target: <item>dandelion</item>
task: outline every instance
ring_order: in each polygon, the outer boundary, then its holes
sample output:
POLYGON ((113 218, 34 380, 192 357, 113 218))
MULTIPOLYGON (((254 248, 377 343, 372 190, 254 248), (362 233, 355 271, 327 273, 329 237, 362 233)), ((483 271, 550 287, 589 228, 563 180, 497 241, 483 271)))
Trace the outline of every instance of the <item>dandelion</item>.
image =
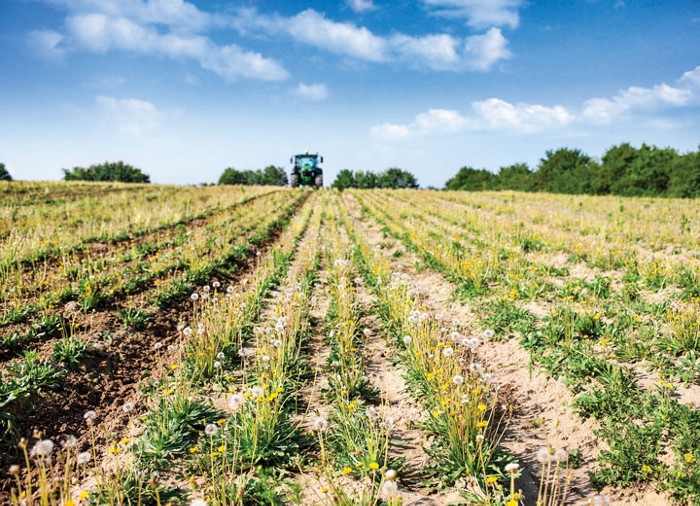
POLYGON ((217 425, 215 424, 207 424, 204 431, 206 435, 211 436, 213 436, 217 434, 219 429, 217 425))
POLYGON ((220 368, 222 364, 220 363, 222 362, 218 361, 219 360, 213 362, 213 367, 218 369, 219 368, 220 368))
POLYGON ((403 337, 403 343, 407 346, 411 343, 412 339, 411 336, 407 335, 403 337))
POLYGON ((443 349, 442 353, 444 357, 450 357, 454 355, 454 351, 453 348, 449 347, 445 347, 447 348, 443 349))
POLYGON ((566 463, 568 460, 569 456, 568 452, 564 449, 562 448, 558 448, 554 455, 554 460, 558 463, 566 463))
POLYGON ((464 383, 464 377, 460 375, 455 375, 454 377, 453 375, 452 382, 456 385, 460 385, 464 383))
POLYGON ((482 371, 483 370, 483 366, 480 364, 476 362, 474 362, 469 365, 469 371, 474 373, 478 373, 482 371))
POLYGON ((328 428, 329 425, 327 420, 324 417, 320 416, 313 421, 312 426, 313 430, 319 432, 325 432, 328 428))
POLYGON ((264 396, 264 389, 258 386, 256 386, 252 388, 250 392, 253 397, 260 398, 264 396))
POLYGON ((92 456, 90 452, 86 451, 78 454, 76 458, 76 461, 78 465, 84 465, 90 462, 92 458, 92 456))
POLYGON ((163 343, 159 341, 160 342, 156 342, 153 347, 157 350, 163 347, 163 343))
POLYGON ((215 288, 219 288, 221 286, 220 282, 216 281, 214 281, 213 280, 212 285, 215 288))
POLYGON ((261 361, 265 363, 269 362, 270 360, 270 356, 266 354, 261 357, 261 361))
POLYGON ((610 502, 607 496, 603 495, 594 495, 590 500, 589 498, 588 504, 592 506, 609 506, 610 502))
POLYGON ((483 434, 479 434, 475 436, 475 440, 478 442, 480 442, 484 441, 485 437, 483 434))
POLYGON ((197 301, 199 298, 199 294, 195 293, 192 293, 190 297, 192 301, 197 301))
POLYGON ((167 346, 167 351, 174 351, 176 348, 176 346, 171 344, 167 346))
POLYGON ((187 337, 191 336, 193 332, 191 328, 189 327, 185 327, 183 330, 183 335, 185 335, 187 337))
POLYGON ((132 411, 134 408, 134 404, 131 402, 125 402, 122 406, 122 410, 127 413, 132 411))
POLYGON ((61 444, 62 447, 67 449, 75 447, 77 445, 78 441, 77 437, 73 435, 68 435, 65 439, 61 444))
POLYGON ((383 497, 395 497, 398 493, 398 484, 394 481, 388 480, 383 483, 381 488, 381 492, 380 492, 383 497))
POLYGON ((283 344, 283 342, 282 341, 278 339, 273 339, 272 342, 273 347, 277 348, 281 348, 283 344))
POLYGON ((20 470, 20 466, 16 464, 12 465, 11 465, 9 469, 9 474, 12 475, 19 475, 20 470))
POLYGON ((521 466, 517 463, 513 462, 514 463, 510 463, 505 466, 505 471, 511 474, 513 474, 517 472, 520 467, 521 466))
POLYGON ((363 330, 363 334, 365 337, 369 337, 372 333, 371 329, 367 328, 364 328, 363 330))
POLYGON ((205 327, 203 323, 199 323, 197 327, 197 331, 199 335, 203 335, 205 332, 205 327))
POLYGON ((30 456, 34 458, 50 459, 50 457, 54 447, 54 443, 49 438, 44 440, 40 440, 36 442, 30 451, 30 456))
POLYGON ((536 452, 536 457, 539 462, 544 464, 548 463, 551 459, 551 455, 549 449, 546 447, 542 447, 536 452))
POLYGON ((490 329, 485 329, 483 332, 483 336, 488 339, 492 338, 495 334, 493 330, 489 328, 490 329))
POLYGON ((93 410, 89 410, 84 413, 83 417, 89 424, 93 423, 93 422, 97 416, 96 412, 93 410))

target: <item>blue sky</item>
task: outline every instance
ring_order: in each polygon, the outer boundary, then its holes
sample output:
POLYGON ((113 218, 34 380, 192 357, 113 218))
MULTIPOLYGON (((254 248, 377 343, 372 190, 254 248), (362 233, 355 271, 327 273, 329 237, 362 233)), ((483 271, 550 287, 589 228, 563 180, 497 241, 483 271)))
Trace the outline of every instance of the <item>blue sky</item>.
POLYGON ((548 149, 571 146, 599 158, 610 146, 624 142, 671 146, 684 153, 700 146, 700 3, 696 0, 571 0, 564 2, 529 0, 340 0, 331 1, 115 0, 0 0, 0 158, 15 179, 60 180, 62 169, 119 159, 141 168, 157 183, 215 182, 225 167, 253 169, 272 164, 288 167, 289 155, 309 149, 324 154, 327 184, 341 168, 375 171, 397 166, 415 173, 422 185, 441 186, 464 165, 492 170, 520 161, 535 166, 548 149))

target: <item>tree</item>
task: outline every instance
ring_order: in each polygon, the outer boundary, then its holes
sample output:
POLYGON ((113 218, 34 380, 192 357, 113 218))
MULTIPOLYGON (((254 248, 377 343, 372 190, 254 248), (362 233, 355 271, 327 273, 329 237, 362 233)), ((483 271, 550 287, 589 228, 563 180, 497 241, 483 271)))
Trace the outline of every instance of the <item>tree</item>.
POLYGON ((75 167, 71 170, 63 169, 65 181, 112 181, 130 183, 150 183, 150 177, 139 169, 120 161, 116 162, 106 162, 102 164, 95 164, 87 168, 79 167, 75 167))
POLYGON ((378 174, 377 186, 381 188, 390 188, 394 189, 401 188, 418 188, 418 184, 417 180, 413 174, 407 171, 405 171, 399 168, 390 168, 378 174))
POLYGON ((445 189, 450 190, 482 191, 494 188, 497 176, 488 170, 482 169, 476 169, 465 166, 460 169, 457 174, 446 182, 445 189))
POLYGON ((679 156, 671 163, 670 170, 668 188, 668 196, 675 197, 691 198, 700 197, 700 146, 698 151, 679 156))
POLYGON ((554 151, 550 150, 546 152, 546 156, 540 160, 539 168, 535 175, 535 189, 541 191, 572 194, 593 193, 593 182, 597 169, 597 164, 587 155, 577 149, 561 148, 554 151))
POLYGON ((224 170, 219 179, 218 185, 261 185, 284 186, 288 185, 288 180, 286 172, 283 168, 270 165, 264 169, 252 170, 238 170, 234 168, 228 168, 224 170))
POLYGON ((378 179, 376 174, 372 172, 368 171, 356 171, 354 177, 355 175, 355 180, 356 188, 363 189, 371 189, 377 187, 378 179))
POLYGON ((343 190, 348 188, 352 188, 356 186, 355 177, 352 171, 348 169, 342 169, 337 175, 331 187, 336 188, 342 191, 343 190))
POLYGON ((271 165, 268 165, 262 172, 263 185, 278 186, 287 186, 289 183, 287 174, 284 168, 271 165))
POLYGON ((520 191, 532 191, 533 187, 535 183, 534 178, 534 173, 526 163, 517 163, 506 167, 501 167, 497 175, 495 183, 498 189, 520 191))
POLYGON ((11 176, 7 170, 4 164, 5 163, 0 163, 0 181, 11 181, 13 180, 11 176))

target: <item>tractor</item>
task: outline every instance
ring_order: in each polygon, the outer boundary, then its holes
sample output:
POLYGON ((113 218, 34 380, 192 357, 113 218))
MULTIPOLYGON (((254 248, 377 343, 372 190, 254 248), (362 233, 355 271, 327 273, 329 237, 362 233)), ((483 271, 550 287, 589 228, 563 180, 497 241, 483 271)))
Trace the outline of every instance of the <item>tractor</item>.
POLYGON ((323 187, 323 169, 317 165, 323 162, 323 157, 319 156, 318 153, 312 154, 307 151, 303 154, 294 155, 290 160, 293 165, 290 179, 292 188, 296 188, 300 186, 312 186, 317 189, 323 187))

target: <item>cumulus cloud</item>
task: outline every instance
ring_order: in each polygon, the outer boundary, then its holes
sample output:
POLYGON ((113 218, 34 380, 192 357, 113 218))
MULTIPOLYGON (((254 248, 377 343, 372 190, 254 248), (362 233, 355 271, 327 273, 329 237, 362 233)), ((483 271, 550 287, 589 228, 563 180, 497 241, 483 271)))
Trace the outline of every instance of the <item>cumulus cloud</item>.
POLYGON ((372 0, 348 0, 348 3, 352 10, 358 13, 362 13, 368 11, 373 10, 377 7, 374 5, 372 0))
POLYGON ((387 57, 387 42, 382 38, 375 35, 366 28, 357 26, 352 23, 334 22, 312 9, 308 9, 287 20, 284 24, 287 31, 294 39, 331 52, 348 55, 363 60, 377 62, 385 61, 387 57))
POLYGON ((679 86, 671 86, 664 83, 650 87, 643 87, 633 86, 621 91, 611 98, 593 98, 584 102, 582 113, 584 119, 596 124, 606 124, 638 111, 650 111, 668 108, 682 107, 690 104, 697 99, 700 86, 700 66, 683 74, 678 81, 679 86))
POLYGON ((424 5, 437 15, 448 17, 465 18, 469 26, 480 29, 498 26, 507 26, 515 29, 519 24, 519 8, 524 4, 524 0, 423 0, 424 5))
POLYGON ((155 105, 148 101, 133 98, 125 99, 118 99, 111 97, 101 95, 96 97, 95 101, 98 110, 110 126, 116 128, 118 131, 138 137, 156 131, 160 126, 161 118, 161 114, 155 105))
POLYGON ((227 79, 232 80, 240 77, 265 80, 280 80, 288 78, 287 72, 280 64, 257 53, 247 51, 234 44, 226 46, 219 46, 210 41, 207 37, 194 35, 180 35, 173 33, 162 34, 153 26, 144 26, 128 18, 117 18, 102 14, 71 15, 67 20, 68 31, 76 44, 86 50, 98 53, 105 53, 111 51, 127 51, 147 55, 175 58, 188 58, 197 61, 202 68, 209 70, 227 79))
POLYGON ((502 34, 501 30, 497 28, 492 28, 482 35, 476 35, 468 37, 465 41, 465 50, 471 57, 468 61, 473 68, 483 71, 490 70, 498 61, 510 58, 512 55, 507 47, 508 42, 502 34))
POLYGON ((294 90, 294 94, 299 97, 307 100, 316 101, 322 101, 327 99, 329 95, 326 85, 322 83, 310 84, 300 83, 294 90))
MULTIPOLYGON (((569 126, 594 126, 611 123, 644 112, 700 105, 700 65, 694 69, 683 74, 677 81, 677 86, 662 84, 651 87, 632 86, 609 98, 593 98, 585 101, 577 112, 560 105, 547 105, 509 102, 498 98, 491 98, 470 103, 470 114, 463 114, 456 110, 432 109, 417 115, 413 121, 404 124, 388 123, 373 126, 370 131, 373 137, 385 140, 399 140, 445 133, 454 133, 472 131, 499 131, 524 134, 560 129, 569 126)), ((670 125, 662 118, 651 118, 662 126, 670 125)))

